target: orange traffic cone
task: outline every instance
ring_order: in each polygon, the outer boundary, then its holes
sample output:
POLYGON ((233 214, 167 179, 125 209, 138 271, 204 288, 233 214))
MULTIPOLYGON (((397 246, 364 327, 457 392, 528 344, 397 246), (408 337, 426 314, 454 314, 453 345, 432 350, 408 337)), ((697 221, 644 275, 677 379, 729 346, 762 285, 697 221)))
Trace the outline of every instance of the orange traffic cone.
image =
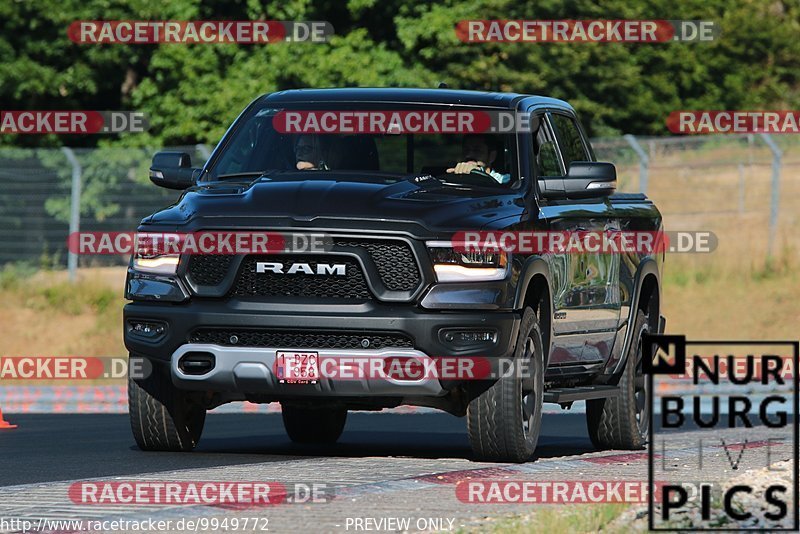
POLYGON ((1 408, 0 410, 0 429, 12 429, 17 428, 17 425, 13 425, 8 422, 4 420, 1 408))

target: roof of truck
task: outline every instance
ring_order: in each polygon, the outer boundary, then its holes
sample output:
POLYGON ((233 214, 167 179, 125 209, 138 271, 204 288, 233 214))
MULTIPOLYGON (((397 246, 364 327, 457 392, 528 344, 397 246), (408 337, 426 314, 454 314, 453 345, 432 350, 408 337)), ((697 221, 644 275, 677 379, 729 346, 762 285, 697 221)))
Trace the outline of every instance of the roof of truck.
POLYGON ((264 95, 263 100, 270 103, 353 102, 379 102, 421 104, 435 104, 506 108, 515 108, 518 101, 524 98, 531 98, 535 104, 572 109, 568 102, 548 97, 515 93, 474 91, 431 88, 336 88, 334 89, 306 89, 286 90, 264 95))

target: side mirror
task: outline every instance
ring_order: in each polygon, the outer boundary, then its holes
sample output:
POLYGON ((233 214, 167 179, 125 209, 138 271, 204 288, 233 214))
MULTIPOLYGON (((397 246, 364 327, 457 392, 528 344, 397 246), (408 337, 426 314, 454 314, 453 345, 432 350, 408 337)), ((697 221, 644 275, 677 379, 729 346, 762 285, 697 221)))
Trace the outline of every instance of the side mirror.
POLYGON ((594 198, 608 196, 616 190, 616 169, 613 164, 605 162, 571 162, 566 176, 543 179, 539 179, 539 187, 541 195, 545 198, 562 199, 594 198))
POLYGON ((154 155, 149 173, 150 180, 156 185, 170 189, 183 190, 194 185, 197 169, 192 168, 190 155, 184 152, 168 151, 163 151, 154 155))

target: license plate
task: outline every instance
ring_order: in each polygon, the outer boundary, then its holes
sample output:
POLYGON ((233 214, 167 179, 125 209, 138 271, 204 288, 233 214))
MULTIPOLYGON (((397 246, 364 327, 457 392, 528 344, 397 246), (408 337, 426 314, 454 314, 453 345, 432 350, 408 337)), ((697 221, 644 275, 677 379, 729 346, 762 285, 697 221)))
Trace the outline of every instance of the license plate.
POLYGON ((319 361, 318 353, 314 352, 300 352, 278 351, 276 357, 276 363, 275 370, 279 383, 298 384, 311 384, 316 383, 319 379, 319 361))

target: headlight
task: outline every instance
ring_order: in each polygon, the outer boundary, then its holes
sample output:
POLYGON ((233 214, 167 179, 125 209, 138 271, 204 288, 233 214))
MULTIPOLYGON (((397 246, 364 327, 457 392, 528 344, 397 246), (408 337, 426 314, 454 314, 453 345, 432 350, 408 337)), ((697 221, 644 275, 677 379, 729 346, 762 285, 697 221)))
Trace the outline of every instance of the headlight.
POLYGON ((142 244, 140 242, 133 259, 133 266, 134 270, 145 273, 149 273, 167 275, 171 275, 176 273, 180 257, 178 254, 166 254, 160 253, 151 245, 146 243, 142 244))
POLYGON ((438 282, 490 281, 503 280, 508 273, 509 265, 508 253, 504 251, 472 251, 468 252, 455 250, 450 242, 444 241, 432 241, 426 243, 432 260, 438 282))

